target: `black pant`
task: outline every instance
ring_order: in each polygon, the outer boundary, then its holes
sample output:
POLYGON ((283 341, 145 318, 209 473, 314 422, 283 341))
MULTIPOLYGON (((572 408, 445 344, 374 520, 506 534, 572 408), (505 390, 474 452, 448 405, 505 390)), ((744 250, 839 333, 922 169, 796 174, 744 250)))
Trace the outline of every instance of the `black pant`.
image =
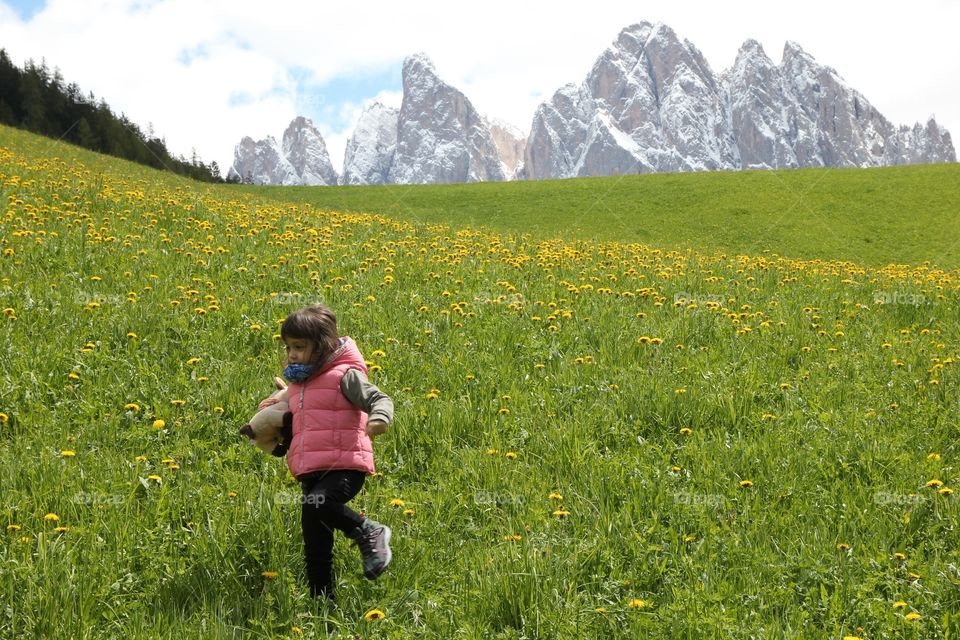
POLYGON ((333 555, 334 529, 338 529, 346 533, 351 532, 363 523, 365 518, 344 505, 359 492, 363 485, 366 473, 349 469, 312 473, 301 479, 303 493, 301 518, 307 576, 311 594, 334 599, 333 555))

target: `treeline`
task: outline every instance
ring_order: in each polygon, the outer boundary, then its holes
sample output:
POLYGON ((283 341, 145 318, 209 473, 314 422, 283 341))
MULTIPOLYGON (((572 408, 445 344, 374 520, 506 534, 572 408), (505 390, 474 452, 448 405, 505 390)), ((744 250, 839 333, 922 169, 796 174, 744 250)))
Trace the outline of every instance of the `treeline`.
POLYGON ((152 130, 146 133, 123 115, 117 117, 102 98, 98 102, 92 93, 85 95, 75 83, 66 84, 59 70, 50 71, 44 61, 39 66, 29 60, 22 69, 14 65, 4 49, 0 49, 0 123, 72 143, 94 151, 114 156, 207 182, 224 182, 215 160, 206 166, 193 152, 191 159, 171 155, 162 139, 155 137, 152 130))

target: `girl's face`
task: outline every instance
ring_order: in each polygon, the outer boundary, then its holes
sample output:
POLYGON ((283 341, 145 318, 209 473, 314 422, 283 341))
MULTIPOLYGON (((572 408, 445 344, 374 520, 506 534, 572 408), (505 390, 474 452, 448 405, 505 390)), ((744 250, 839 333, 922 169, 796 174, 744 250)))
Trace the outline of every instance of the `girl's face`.
POLYGON ((311 364, 313 356, 315 344, 313 340, 301 338, 289 338, 285 340, 287 360, 288 364, 311 364))

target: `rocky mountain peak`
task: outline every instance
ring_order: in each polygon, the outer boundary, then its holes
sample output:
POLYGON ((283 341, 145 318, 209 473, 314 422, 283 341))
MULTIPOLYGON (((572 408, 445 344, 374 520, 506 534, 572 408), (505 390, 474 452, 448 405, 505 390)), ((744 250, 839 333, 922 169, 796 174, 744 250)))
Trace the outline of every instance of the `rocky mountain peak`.
MULTIPOLYGON (((934 121, 896 128, 833 69, 819 63, 796 42, 786 41, 780 63, 773 63, 757 40, 745 40, 732 67, 716 75, 700 51, 665 24, 642 21, 624 28, 596 60, 582 83, 564 85, 536 109, 528 137, 481 116, 462 92, 442 80, 428 55, 418 52, 403 61, 403 98, 399 110, 374 103, 363 112, 345 150, 343 183, 353 184, 466 182, 483 180, 538 179, 647 172, 810 167, 863 167, 923 162, 956 162, 951 135, 934 121)), ((246 137, 236 146, 233 174, 267 184, 332 184, 335 177, 321 136, 307 119, 298 118, 286 129, 281 147, 272 137, 258 142, 246 137)))
POLYGON ((345 148, 343 184, 352 185, 367 185, 384 184, 388 182, 397 142, 397 133, 399 110, 385 105, 379 102, 375 102, 365 108, 345 148))
POLYGON ((299 180, 299 184, 312 185, 338 185, 338 177, 332 165, 325 143, 319 131, 310 119, 300 116, 294 119, 284 132, 282 144, 282 152, 292 167, 299 180))
POLYGON ((272 135, 258 141, 245 136, 235 148, 233 164, 228 172, 229 178, 260 185, 336 185, 338 181, 336 172, 333 168, 322 136, 310 120, 302 116, 294 119, 285 131, 280 145, 272 135))
POLYGON ((423 53, 406 58, 403 65, 403 98, 398 117, 396 149, 389 174, 390 183, 442 183, 505 179, 498 152, 485 121, 462 92, 442 81, 437 74, 432 62, 423 53))

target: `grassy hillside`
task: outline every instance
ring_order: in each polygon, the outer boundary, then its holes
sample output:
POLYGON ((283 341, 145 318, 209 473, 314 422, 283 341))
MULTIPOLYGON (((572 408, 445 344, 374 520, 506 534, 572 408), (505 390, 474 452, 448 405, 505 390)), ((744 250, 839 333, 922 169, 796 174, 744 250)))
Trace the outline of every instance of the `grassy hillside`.
POLYGON ((917 265, 876 268, 851 262, 685 251, 604 239, 568 241, 328 210, 185 180, 0 128, 0 496, 0 638, 355 638, 496 640, 610 638, 802 638, 922 639, 960 636, 960 375, 960 272, 917 265), (308 597, 303 570, 299 487, 281 460, 266 456, 237 434, 283 367, 276 326, 291 310, 321 300, 337 310, 341 332, 357 339, 374 382, 394 399, 397 420, 374 444, 377 470, 351 504, 394 529, 394 563, 377 583, 363 579, 357 550, 337 538, 338 611, 319 608, 308 597))
POLYGON ((638 242, 668 248, 758 254, 768 251, 795 258, 847 259, 874 266, 927 261, 946 268, 960 267, 960 164, 856 170, 844 169, 667 174, 532 182, 361 187, 312 188, 244 187, 253 194, 335 210, 375 212, 410 221, 488 227, 497 231, 574 239, 638 242))

